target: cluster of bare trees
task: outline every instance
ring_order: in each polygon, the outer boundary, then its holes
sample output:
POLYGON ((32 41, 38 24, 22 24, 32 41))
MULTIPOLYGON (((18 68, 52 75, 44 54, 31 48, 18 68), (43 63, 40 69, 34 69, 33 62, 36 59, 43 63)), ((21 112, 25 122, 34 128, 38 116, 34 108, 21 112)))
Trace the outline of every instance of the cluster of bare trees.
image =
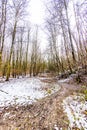
POLYGON ((19 75, 25 75, 29 73, 30 73, 30 77, 32 75, 34 76, 38 74, 38 73, 42 71, 42 62, 45 60, 42 60, 41 52, 39 47, 38 32, 38 27, 35 27, 35 31, 32 34, 32 30, 29 24, 25 19, 26 19, 27 15, 26 9, 29 2, 28 0, 0 0, 0 76, 6 76, 6 81, 8 81, 10 76, 17 77, 19 77, 19 75), (31 35, 31 33, 33 36, 33 39, 31 35))
POLYGON ((47 12, 46 27, 48 35, 48 39, 49 47, 45 49, 47 50, 45 54, 47 53, 49 55, 45 59, 41 51, 39 37, 38 30, 39 30, 37 25, 32 33, 32 28, 28 21, 27 23, 26 21, 27 13, 26 11, 28 3, 29 5, 29 0, 0 0, 0 76, 5 76, 7 81, 8 81, 10 76, 17 77, 28 74, 35 76, 39 73, 44 72, 44 70, 46 70, 53 71, 58 73, 68 71, 71 73, 81 67, 87 66, 87 41, 86 37, 87 29, 86 22, 87 24, 87 11, 86 9, 87 5, 87 1, 85 0, 78 2, 71 0, 50 0, 48 1, 47 12))
POLYGON ((87 31, 87 19, 86 21, 87 16, 87 12, 86 8, 87 6, 87 2, 86 0, 75 2, 77 1, 69 0, 49 0, 47 8, 48 12, 47 23, 46 27, 48 31, 49 48, 48 65, 48 66, 50 70, 58 72, 58 73, 68 71, 71 73, 76 70, 78 70, 79 67, 85 67, 87 66, 87 41, 86 37, 87 31))

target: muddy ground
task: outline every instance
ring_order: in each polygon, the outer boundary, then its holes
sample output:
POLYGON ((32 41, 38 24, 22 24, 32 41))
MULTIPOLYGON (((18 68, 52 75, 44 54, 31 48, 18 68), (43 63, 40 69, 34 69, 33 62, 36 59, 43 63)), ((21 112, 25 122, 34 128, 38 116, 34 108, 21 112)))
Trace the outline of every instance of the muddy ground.
MULTIPOLYGON (((83 75, 83 79, 82 83, 78 84, 75 82, 74 78, 69 80, 68 82, 67 80, 64 82, 58 82, 58 79, 56 78, 48 79, 48 78, 44 80, 43 78, 42 81, 43 82, 47 82, 54 83, 52 82, 58 83, 61 87, 61 89, 57 92, 42 99, 41 99, 34 103, 30 105, 24 106, 19 106, 21 107, 16 106, 12 106, 4 108, 3 109, 0 113, 0 130, 57 130, 56 127, 57 126, 58 128, 62 128, 62 130, 68 130, 69 126, 69 122, 67 117, 63 110, 63 106, 62 103, 64 99, 70 95, 77 94, 82 89, 81 86, 83 85, 87 85, 87 75, 85 75, 84 77, 83 75)), ((73 130, 77 130, 77 128, 73 128, 73 130)))

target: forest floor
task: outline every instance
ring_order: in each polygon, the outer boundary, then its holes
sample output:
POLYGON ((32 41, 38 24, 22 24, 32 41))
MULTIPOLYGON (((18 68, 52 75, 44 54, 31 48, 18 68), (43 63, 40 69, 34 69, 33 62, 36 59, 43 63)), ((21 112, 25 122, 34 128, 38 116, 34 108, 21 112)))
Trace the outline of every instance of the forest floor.
MULTIPOLYGON (((52 77, 38 77, 39 81, 39 85, 43 86, 40 88, 39 88, 42 94, 38 93, 35 96, 34 98, 32 95, 33 93, 30 95, 28 96, 32 96, 32 102, 32 103, 25 101, 27 100, 21 100, 25 102, 27 103, 25 104, 19 104, 21 98, 24 98, 20 96, 20 97, 19 101, 16 96, 16 98, 14 104, 13 101, 15 99, 10 100, 11 103, 6 103, 6 99, 1 101, 5 101, 5 103, 0 102, 0 130, 87 130, 87 101, 85 100, 85 96, 83 93, 83 89, 86 90, 85 85, 87 88, 87 75, 83 75, 82 78, 82 83, 78 84, 75 82, 74 77, 73 75, 72 77, 62 80, 58 80, 56 76, 56 78, 52 77), (35 97, 38 99, 34 100, 36 98, 35 97), (38 97, 39 95, 39 98, 37 98, 38 97), (17 100, 18 102, 16 103, 17 100)), ((7 92, 8 88, 5 92, 4 90, 6 89, 1 89, 0 87, 1 93, 2 93, 6 92, 7 94, 8 95, 9 91, 7 92)), ((5 86, 8 83, 0 83, 5 86)), ((14 94, 14 89, 12 87, 11 93, 13 91, 14 94)), ((7 96, 8 101, 11 97, 9 96, 7 96)), ((18 81, 23 81, 23 79, 21 79, 18 81)), ((16 93, 18 93, 18 89, 17 88, 16 93)), ((12 86, 13 81, 10 83, 12 86)), ((25 96, 26 90, 25 93, 22 92, 25 96)), ((37 90, 36 87, 34 92, 37 90)), ((27 81, 29 80, 27 77, 27 81)), ((19 84, 17 81, 17 85, 19 84)), ((16 95, 13 95, 13 96, 14 97, 16 95)), ((20 88, 19 91, 21 91, 20 88)), ((6 95, 5 93, 4 97, 6 95)), ((14 82, 16 85, 15 81, 14 82)), ((9 87, 9 82, 8 85, 9 87)))

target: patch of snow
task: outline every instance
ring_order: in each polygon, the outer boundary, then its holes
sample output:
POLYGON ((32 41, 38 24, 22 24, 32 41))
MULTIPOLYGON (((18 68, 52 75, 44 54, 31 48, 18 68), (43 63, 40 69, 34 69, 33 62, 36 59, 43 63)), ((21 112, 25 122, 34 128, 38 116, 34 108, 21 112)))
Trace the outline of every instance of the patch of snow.
POLYGON ((3 119, 4 120, 8 117, 10 116, 10 112, 8 112, 4 114, 3 119))
POLYGON ((68 82, 73 78, 71 77, 67 78, 58 80, 59 83, 63 83, 68 82))
POLYGON ((80 129, 84 128, 82 129, 87 130, 87 117, 84 113, 85 110, 87 110, 87 101, 83 100, 84 97, 82 96, 69 96, 71 97, 67 97, 63 102, 63 104, 64 112, 67 113, 68 118, 70 123, 70 128, 74 127, 78 127, 80 129))
MULTIPOLYGON (((26 78, 14 79, 9 80, 11 81, 5 82, 0 83, 0 108, 4 107, 5 106, 14 105, 12 104, 23 105, 30 104, 38 99, 42 98, 46 96, 46 90, 42 90, 42 89, 46 84, 47 86, 47 83, 41 82, 39 78, 38 77, 36 78, 32 78, 24 77, 26 78)), ((56 87, 54 92, 59 90, 58 85, 57 88, 58 88, 57 90, 56 87)))
POLYGON ((55 130, 59 130, 59 129, 56 124, 54 127, 55 130))
POLYGON ((38 99, 44 97, 44 92, 42 91, 40 91, 40 89, 42 86, 43 85, 42 82, 41 83, 39 79, 31 78, 24 78, 22 79, 14 79, 7 82, 1 83, 0 84, 0 107, 6 106, 12 104, 16 104, 14 103, 19 104, 20 104, 28 102, 30 103, 36 99, 38 99))
POLYGON ((16 115, 14 114, 9 113, 11 112, 6 112, 3 116, 3 120, 5 120, 7 118, 11 119, 12 118, 16 117, 16 115))

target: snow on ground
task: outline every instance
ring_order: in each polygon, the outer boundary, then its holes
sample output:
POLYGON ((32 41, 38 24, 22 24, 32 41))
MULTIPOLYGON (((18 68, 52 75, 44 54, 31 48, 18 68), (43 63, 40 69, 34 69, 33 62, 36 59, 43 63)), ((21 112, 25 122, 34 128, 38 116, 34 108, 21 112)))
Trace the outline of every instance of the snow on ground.
POLYGON ((57 82, 62 83, 69 82, 72 78, 73 77, 67 77, 69 78, 61 79, 57 82))
POLYGON ((0 107, 2 106, 3 108, 4 104, 6 106, 12 104, 10 105, 15 104, 25 104, 27 102, 31 103, 34 99, 38 99, 44 97, 44 92, 39 90, 42 86, 43 85, 40 81, 39 79, 31 78, 24 78, 20 79, 15 79, 11 80, 8 82, 0 83, 0 107))
MULTIPOLYGON (((9 80, 11 81, 5 82, 0 83, 0 107, 11 105, 15 104, 22 105, 26 104, 30 103, 29 104, 36 100, 37 99, 44 98, 42 97, 46 96, 47 91, 46 93, 46 91, 42 89, 40 89, 48 84, 41 82, 39 78, 31 78, 25 77, 27 78, 13 79, 9 80)), ((54 92, 59 90, 59 89, 58 85, 56 89, 56 86, 54 90, 56 90, 52 92, 54 92)))
POLYGON ((87 114, 85 114, 85 111, 87 111, 87 101, 84 100, 84 96, 82 95, 78 96, 70 96, 66 98, 63 102, 63 104, 64 112, 67 113, 68 118, 69 120, 70 128, 71 128, 78 127, 76 128, 87 130, 87 114))

